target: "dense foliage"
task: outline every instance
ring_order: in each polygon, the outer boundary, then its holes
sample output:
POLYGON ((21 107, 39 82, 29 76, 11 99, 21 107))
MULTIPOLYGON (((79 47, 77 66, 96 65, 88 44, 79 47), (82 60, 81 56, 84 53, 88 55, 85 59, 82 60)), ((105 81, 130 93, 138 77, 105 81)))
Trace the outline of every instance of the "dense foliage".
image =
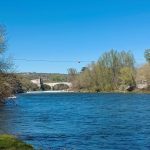
POLYGON ((70 76, 72 76, 72 81, 75 89, 93 91, 106 91, 123 90, 127 88, 129 87, 127 86, 134 87, 135 87, 135 61, 133 55, 132 56, 131 52, 127 52, 123 51, 119 52, 115 50, 110 50, 110 51, 103 54, 96 63, 92 63, 87 67, 83 69, 82 69, 81 73, 77 74, 76 75, 75 70, 73 74, 70 73, 70 76))
POLYGON ((18 79, 21 86, 20 87, 19 93, 22 92, 32 91, 36 91, 40 89, 39 88, 36 84, 34 84, 27 78, 21 75, 17 74, 16 73, 17 79, 18 79))

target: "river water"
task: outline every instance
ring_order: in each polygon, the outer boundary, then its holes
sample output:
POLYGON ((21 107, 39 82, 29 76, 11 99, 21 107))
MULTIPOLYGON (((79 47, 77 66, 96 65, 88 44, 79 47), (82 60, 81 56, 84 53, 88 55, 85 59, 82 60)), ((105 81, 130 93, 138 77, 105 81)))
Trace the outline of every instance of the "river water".
POLYGON ((110 150, 150 150, 150 95, 146 94, 98 94, 64 93, 46 93, 40 94, 28 94, 18 95, 16 102, 17 105, 12 104, 8 104, 0 107, 0 133, 6 133, 13 134, 17 136, 27 142, 35 146, 35 148, 41 148, 44 150, 110 150))

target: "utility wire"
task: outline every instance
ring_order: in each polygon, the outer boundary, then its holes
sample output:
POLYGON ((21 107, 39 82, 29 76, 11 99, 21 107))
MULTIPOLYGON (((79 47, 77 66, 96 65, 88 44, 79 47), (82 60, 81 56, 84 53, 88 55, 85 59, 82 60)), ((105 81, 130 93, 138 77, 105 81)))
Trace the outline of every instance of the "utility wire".
MULTIPOLYGON (((62 62, 67 63, 88 63, 95 62, 97 61, 89 60, 56 60, 42 59, 28 59, 22 58, 18 58, 16 59, 12 59, 15 61, 19 61, 34 62, 42 62, 57 63, 64 63, 62 62)), ((144 63, 144 59, 138 59, 138 62, 137 60, 136 64, 139 63, 144 63)))
POLYGON ((77 61, 73 60, 55 60, 41 59, 27 59, 21 58, 23 59, 12 59, 15 61, 20 61, 33 62, 53 62, 51 63, 56 62, 60 63, 63 62, 69 63, 72 62, 78 63, 87 62, 93 62, 95 61, 90 61, 80 60, 82 61, 78 60, 77 61))

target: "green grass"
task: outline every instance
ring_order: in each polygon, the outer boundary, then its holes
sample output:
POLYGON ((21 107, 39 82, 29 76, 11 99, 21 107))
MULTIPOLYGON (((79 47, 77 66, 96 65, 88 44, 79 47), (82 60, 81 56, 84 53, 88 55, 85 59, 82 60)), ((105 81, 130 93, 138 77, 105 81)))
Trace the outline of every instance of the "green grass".
POLYGON ((32 146, 25 143, 20 140, 19 140, 13 136, 9 135, 0 135, 0 150, 34 150, 34 148, 32 146))

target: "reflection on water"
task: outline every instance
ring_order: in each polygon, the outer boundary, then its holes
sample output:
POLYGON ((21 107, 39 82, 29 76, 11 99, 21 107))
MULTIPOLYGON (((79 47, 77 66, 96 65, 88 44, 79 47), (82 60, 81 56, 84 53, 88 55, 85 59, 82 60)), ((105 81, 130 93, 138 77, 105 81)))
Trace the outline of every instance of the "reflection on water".
POLYGON ((103 149, 110 150, 108 149, 115 150, 130 149, 134 150, 141 149, 150 149, 150 95, 146 94, 86 94, 64 93, 45 93, 43 94, 25 94, 18 96, 17 101, 17 105, 10 104, 5 106, 0 106, 0 133, 8 133, 17 135, 17 136, 38 148, 48 149, 52 149, 56 150, 65 148, 68 150, 74 149, 81 150, 98 150, 103 149))

